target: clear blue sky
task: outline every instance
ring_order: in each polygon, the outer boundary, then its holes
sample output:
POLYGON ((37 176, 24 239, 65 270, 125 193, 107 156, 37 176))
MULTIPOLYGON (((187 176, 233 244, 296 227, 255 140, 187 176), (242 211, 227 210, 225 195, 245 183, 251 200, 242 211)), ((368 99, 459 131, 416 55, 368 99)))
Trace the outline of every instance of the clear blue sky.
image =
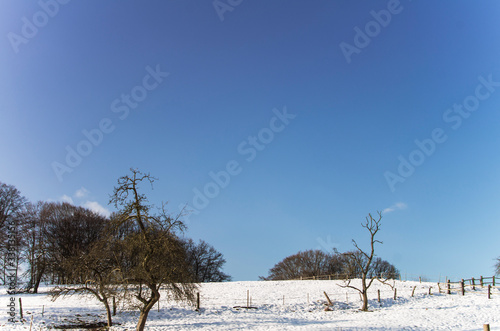
POLYGON ((153 191, 146 190, 153 202, 169 201, 172 213, 178 212, 178 206, 187 203, 192 211, 186 236, 205 239, 227 258, 226 272, 238 280, 254 280, 283 258, 302 250, 335 246, 341 251, 352 249, 351 238, 365 245, 369 237, 360 224, 368 213, 385 210, 377 255, 395 264, 405 275, 458 278, 493 274, 494 257, 499 256, 500 180, 499 134, 500 108, 500 4, 495 1, 248 1, 161 1, 29 1, 5 0, 0 3, 0 181, 15 185, 30 201, 63 199, 104 211, 113 211, 107 202, 117 179, 134 166, 159 178, 153 191))

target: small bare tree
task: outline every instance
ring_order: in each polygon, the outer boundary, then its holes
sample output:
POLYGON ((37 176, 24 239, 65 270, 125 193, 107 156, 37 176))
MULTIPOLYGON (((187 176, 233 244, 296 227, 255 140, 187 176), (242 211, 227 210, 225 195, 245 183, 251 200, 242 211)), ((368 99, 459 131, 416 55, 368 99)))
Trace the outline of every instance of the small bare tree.
POLYGON ((112 250, 108 245, 108 238, 103 237, 93 245, 88 253, 66 259, 63 263, 62 268, 69 274, 75 276, 72 278, 85 277, 85 284, 58 286, 50 291, 53 302, 58 298, 79 293, 95 297, 99 301, 104 305, 107 316, 107 323, 108 327, 112 327, 112 316, 110 304, 111 297, 119 297, 120 293, 119 280, 116 276, 116 270, 112 256, 112 250))
POLYGON ((498 257, 497 260, 497 262, 495 266, 495 271, 496 275, 500 275, 500 257, 498 257))
POLYGON ((382 242, 374 238, 380 229, 380 225, 382 217, 381 212, 378 212, 378 220, 374 219, 370 213, 366 218, 366 222, 362 223, 362 227, 367 229, 370 234, 370 250, 366 252, 360 248, 355 240, 353 240, 353 244, 357 251, 345 253, 345 256, 350 263, 359 270, 361 271, 361 288, 351 285, 351 279, 347 280, 345 285, 341 285, 341 287, 354 289, 358 291, 362 298, 363 302, 361 310, 364 311, 368 311, 368 299, 367 292, 369 288, 378 275, 369 275, 372 270, 372 265, 375 255, 375 244, 379 243, 382 244, 382 242))

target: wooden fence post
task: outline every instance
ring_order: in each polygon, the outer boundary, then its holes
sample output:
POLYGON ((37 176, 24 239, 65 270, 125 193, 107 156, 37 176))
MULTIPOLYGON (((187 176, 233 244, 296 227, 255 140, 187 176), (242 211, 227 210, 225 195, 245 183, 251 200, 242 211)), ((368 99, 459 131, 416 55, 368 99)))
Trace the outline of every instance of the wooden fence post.
POLYGON ((429 287, 429 295, 432 295, 432 287, 429 287))
POLYGON ((480 286, 483 287, 484 286, 483 277, 484 276, 480 276, 480 286))
POLYGON ((451 288, 450 281, 448 278, 447 283, 447 294, 449 294, 450 296, 451 292, 451 288))
POLYGON ((475 292, 475 280, 473 276, 471 280, 472 284, 472 287, 475 292))
POLYGON ((495 286, 495 276, 493 276, 492 279, 493 286, 495 286))
POLYGON ((491 299, 491 285, 488 285, 488 299, 491 299))
POLYGON ((23 317, 23 313, 22 302, 21 298, 19 298, 20 312, 20 318, 22 321, 23 317))
POLYGON ((461 288, 462 294, 464 297, 465 293, 465 288, 464 279, 462 279, 461 282, 461 288))
POLYGON ((116 301, 114 296, 112 299, 113 308, 113 312, 112 315, 115 316, 116 314, 116 301))
POLYGON ((419 281, 421 284, 422 281, 421 276, 419 276, 419 281))
POLYGON ((410 296, 414 297, 414 293, 416 289, 417 286, 414 286, 412 291, 412 295, 410 296))
POLYGON ((199 312, 200 308, 200 294, 201 293, 197 292, 197 309, 199 312))
POLYGON ((249 308, 249 290, 247 290, 247 308, 249 308))
POLYGON ((381 303, 380 293, 380 289, 378 289, 378 303, 381 303))
POLYGON ((324 292, 325 297, 326 295, 327 301, 329 306, 333 306, 333 304, 325 291, 324 292))
POLYGON ((484 324, 483 327, 483 331, 490 331, 490 325, 488 324, 484 324))
POLYGON ((397 298, 397 290, 398 289, 394 288, 394 300, 398 299, 397 298))
POLYGON ((42 307, 42 318, 44 315, 44 304, 42 307))

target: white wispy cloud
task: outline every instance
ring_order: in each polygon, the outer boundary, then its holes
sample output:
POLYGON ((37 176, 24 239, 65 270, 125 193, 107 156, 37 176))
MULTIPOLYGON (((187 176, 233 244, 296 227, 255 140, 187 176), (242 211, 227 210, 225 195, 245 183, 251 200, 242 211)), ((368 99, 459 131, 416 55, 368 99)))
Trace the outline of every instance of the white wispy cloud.
POLYGON ((72 204, 74 204, 73 199, 69 196, 65 194, 58 199, 61 201, 66 202, 72 204))
POLYGON ((107 217, 110 216, 111 212, 106 208, 99 204, 98 202, 94 201, 86 201, 83 205, 83 207, 87 208, 95 212, 107 217))
POLYGON ((407 208, 407 204, 402 202, 399 202, 389 207, 384 209, 382 212, 384 214, 392 212, 399 210, 403 210, 407 208))
MULTIPOLYGON (((100 214, 104 216, 109 217, 111 213, 108 209, 100 204, 96 201, 86 200, 84 198, 88 197, 91 192, 82 186, 80 189, 76 190, 73 196, 79 203, 75 203, 74 199, 70 196, 66 194, 62 195, 57 201, 66 202, 76 206, 81 206, 100 214), (85 200, 85 202, 81 202, 85 200)), ((46 201, 51 202, 55 200, 49 199, 46 201)))
POLYGON ((74 196, 78 198, 83 198, 87 196, 90 192, 84 187, 83 186, 75 192, 74 196))

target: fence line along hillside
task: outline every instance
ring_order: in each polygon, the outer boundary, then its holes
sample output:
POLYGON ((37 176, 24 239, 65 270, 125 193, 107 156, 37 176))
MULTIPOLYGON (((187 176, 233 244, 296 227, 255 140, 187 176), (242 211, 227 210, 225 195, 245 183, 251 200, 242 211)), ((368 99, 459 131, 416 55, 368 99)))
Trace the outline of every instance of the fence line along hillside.
MULTIPOLYGON (((293 279, 289 279, 294 281, 299 280, 341 280, 352 279, 353 275, 351 274, 339 273, 336 273, 332 274, 321 275, 307 276, 302 276, 298 278, 293 279)), ((383 279, 387 278, 383 275, 381 275, 377 277, 383 279)), ((388 277, 390 278, 388 279, 396 279, 394 278, 388 277)), ((401 277, 397 277, 400 279, 401 281, 401 277)))
MULTIPOLYGON (((355 278, 352 274, 340 273, 333 273, 331 274, 320 275, 308 276, 302 276, 298 278, 290 279, 288 280, 342 280, 355 278)), ((384 279, 388 278, 389 279, 396 279, 400 281, 413 281, 426 282, 430 282, 429 278, 423 275, 416 275, 404 273, 404 278, 402 272, 396 277, 386 277, 386 275, 379 275, 378 278, 384 279)), ((434 277, 437 281, 438 276, 434 277)))
MULTIPOLYGON (((312 304, 320 302, 325 303, 330 299, 334 303, 348 307, 356 307, 362 301, 359 294, 355 289, 341 287, 345 281, 341 276, 338 280, 333 279, 336 275, 314 276, 315 279, 303 278, 302 280, 315 281, 314 286, 308 285, 301 291, 300 280, 278 281, 267 281, 262 283, 273 283, 273 286, 268 288, 266 292, 262 292, 259 286, 241 283, 241 287, 235 287, 230 294, 213 293, 205 287, 201 289, 201 307, 215 307, 219 306, 234 307, 260 307, 270 305, 280 305, 284 306, 300 304, 312 304), (292 294, 286 289, 287 285, 298 288, 292 294), (328 281, 328 276, 332 279, 328 281)), ((396 303, 400 299, 409 299, 413 297, 430 296, 436 294, 448 294, 457 293, 461 294, 466 292, 463 288, 468 292, 487 296, 491 299, 492 297, 500 294, 499 280, 494 277, 479 277, 457 282, 436 283, 413 281, 404 281, 394 280, 390 282, 390 286, 376 281, 373 288, 367 292, 372 305, 380 307, 396 303)), ((355 278, 354 284, 361 281, 355 278)))
POLYGON ((496 295, 500 294, 500 287, 498 283, 498 279, 495 278, 495 276, 489 277, 485 277, 481 276, 478 278, 462 279, 457 282, 452 282, 448 280, 444 283, 438 283, 439 293, 443 293, 450 294, 456 292, 464 296, 467 291, 473 293, 477 293, 486 292, 489 299, 491 299, 492 295, 496 295))
MULTIPOLYGON (((307 286, 302 285, 301 280, 289 281, 271 281, 251 283, 227 283, 227 293, 212 292, 211 287, 216 285, 204 283, 200 290, 200 308, 207 307, 262 307, 271 305, 278 306, 324 304, 330 299, 334 305, 346 308, 357 308, 362 300, 358 291, 351 288, 343 288, 344 280, 339 280, 308 282, 307 286), (266 287, 266 291, 261 290, 266 287), (294 290, 290 291, 291 286, 294 290)), ((436 283, 403 282, 395 280, 389 286, 376 281, 368 292, 370 303, 378 307, 395 304, 400 299, 408 299, 412 297, 433 295, 439 292, 436 283)), ((361 285, 361 280, 356 279, 350 284, 361 285)))

